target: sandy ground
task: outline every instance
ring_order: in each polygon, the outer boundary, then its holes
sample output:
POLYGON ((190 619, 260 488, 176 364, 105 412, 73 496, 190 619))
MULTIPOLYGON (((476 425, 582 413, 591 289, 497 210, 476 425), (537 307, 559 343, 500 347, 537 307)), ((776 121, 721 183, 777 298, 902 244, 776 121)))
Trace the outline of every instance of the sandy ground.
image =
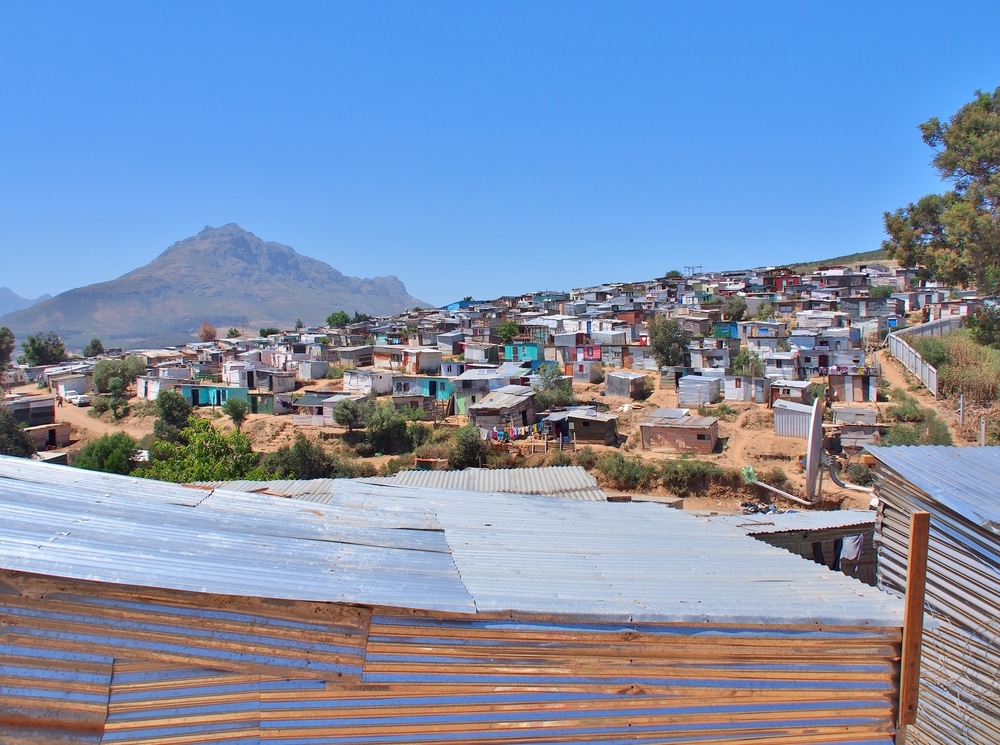
MULTIPOLYGON (((714 462, 720 466, 738 469, 750 464, 761 478, 779 468, 787 479, 785 490, 797 495, 803 495, 805 476, 798 462, 805 452, 805 440, 775 436, 773 429, 773 412, 762 405, 726 402, 735 413, 720 420, 721 450, 711 455, 696 457, 714 462)), ((678 407, 676 393, 673 389, 656 389, 648 400, 638 403, 628 399, 600 396, 602 384, 574 386, 580 401, 597 400, 619 417, 618 428, 625 441, 617 450, 628 456, 640 455, 644 461, 655 463, 682 457, 676 453, 640 451, 638 439, 638 423, 658 407, 678 407)), ((71 424, 72 454, 88 441, 121 429, 138 439, 152 432, 154 417, 130 416, 116 422, 107 413, 98 419, 91 408, 65 405, 56 409, 57 421, 71 424)), ((269 452, 292 443, 297 433, 302 432, 307 438, 324 442, 331 449, 339 449, 339 428, 294 427, 290 417, 251 415, 242 428, 258 451, 269 452)), ((687 497, 684 508, 724 512, 740 512, 740 503, 748 500, 772 502, 780 508, 802 508, 795 503, 762 490, 731 490, 718 489, 705 496, 687 497)), ((936 407, 953 428, 956 444, 964 444, 957 433, 957 422, 946 403, 941 405, 924 389, 910 391, 905 371, 897 361, 880 351, 879 358, 885 376, 894 387, 901 387, 919 399, 922 405, 936 407)), ((840 489, 827 478, 823 483, 823 509, 867 508, 870 497, 866 493, 840 489)), ((201 411, 221 428, 231 428, 231 422, 220 412, 201 411)), ((32 384, 16 390, 29 396, 46 394, 32 384)), ((376 468, 391 457, 367 459, 376 468)), ((601 446, 591 446, 599 455, 614 449, 601 446)), ((449 424, 464 425, 465 417, 452 417, 449 424)), ((339 387, 331 381, 328 389, 339 387)), ((670 495, 661 489, 658 494, 670 495)))

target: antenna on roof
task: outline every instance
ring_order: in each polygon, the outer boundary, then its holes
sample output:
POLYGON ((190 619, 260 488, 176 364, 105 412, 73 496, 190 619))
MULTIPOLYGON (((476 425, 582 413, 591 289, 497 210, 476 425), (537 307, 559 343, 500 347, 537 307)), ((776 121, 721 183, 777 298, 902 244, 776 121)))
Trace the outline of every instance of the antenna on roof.
POLYGON ((844 482, 836 475, 836 461, 823 447, 823 398, 818 398, 814 402, 811 414, 807 444, 805 473, 806 477, 806 498, 802 499, 758 480, 751 465, 744 467, 741 472, 745 482, 755 484, 800 504, 814 507, 820 500, 822 486, 823 466, 827 466, 832 481, 839 487, 861 491, 872 494, 873 490, 867 487, 844 482))

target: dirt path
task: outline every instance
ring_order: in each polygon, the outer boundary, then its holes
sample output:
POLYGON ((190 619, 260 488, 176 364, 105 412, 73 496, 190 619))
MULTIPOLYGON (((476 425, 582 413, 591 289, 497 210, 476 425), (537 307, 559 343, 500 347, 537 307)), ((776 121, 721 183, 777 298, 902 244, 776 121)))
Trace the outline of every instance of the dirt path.
MULTIPOLYGON (((947 425, 952 436, 954 446, 968 446, 974 444, 967 441, 960 430, 959 423, 950 401, 936 399, 926 387, 913 385, 917 380, 905 369, 901 363, 890 355, 887 349, 881 349, 876 355, 881 368, 882 377, 890 383, 892 388, 897 388, 906 392, 917 400, 922 407, 934 410, 947 425)), ((886 404, 879 404, 880 412, 885 415, 886 404)))

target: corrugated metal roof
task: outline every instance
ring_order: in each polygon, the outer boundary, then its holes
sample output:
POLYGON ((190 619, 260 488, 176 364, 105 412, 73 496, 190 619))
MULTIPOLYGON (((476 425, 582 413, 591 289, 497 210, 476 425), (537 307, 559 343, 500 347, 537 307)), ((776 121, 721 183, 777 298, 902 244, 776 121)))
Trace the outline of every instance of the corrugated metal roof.
MULTIPOLYGON (((734 529, 652 504, 614 504, 507 494, 381 486, 357 481, 338 482, 335 497, 328 505, 217 489, 193 506, 136 497, 136 480, 38 463, 27 466, 0 457, 0 506, 5 518, 0 534, 0 568, 105 582, 244 596, 316 600, 459 612, 514 611, 657 621, 728 621, 738 623, 900 624, 900 601, 810 568, 784 552, 754 541, 734 529), (46 480, 70 482, 72 486, 52 486, 46 480), (35 468, 32 481, 17 477, 35 468)), ((178 488, 146 481, 149 490, 178 488)))
POLYGON ((640 427, 663 427, 700 429, 710 427, 719 421, 716 417, 693 415, 688 415, 678 418, 659 418, 653 415, 640 422, 640 427))
POLYGON ((878 575, 879 585, 893 593, 905 592, 910 521, 914 511, 927 511, 931 514, 927 564, 925 607, 932 619, 924 633, 917 721, 907 729, 907 742, 928 745, 949 742, 989 745, 1000 741, 1000 700, 997 695, 997 660, 1000 655, 1000 541, 997 531, 1000 513, 996 484, 1000 483, 1000 447, 870 447, 878 463, 875 470, 879 536, 878 575))
POLYGON ((898 446, 894 447, 873 447, 870 451, 876 458, 922 491, 939 504, 974 524, 982 526, 1000 526, 1000 503, 997 499, 997 486, 1000 482, 1000 447, 976 447, 958 448, 947 446, 898 446))
POLYGON ((791 510, 783 513, 744 515, 714 515, 709 518, 712 522, 720 522, 743 530, 750 535, 789 532, 806 532, 844 528, 870 529, 875 526, 876 513, 872 510, 799 511, 791 510))
POLYGON ((460 471, 401 471, 394 476, 379 480, 365 479, 359 480, 400 486, 410 486, 441 490, 456 490, 556 496, 593 501, 606 501, 607 495, 598 485, 596 479, 584 468, 577 466, 504 469, 489 469, 471 468, 460 471))
POLYGON ((783 409, 791 411, 810 415, 811 416, 813 409, 812 405, 808 405, 782 399, 778 399, 773 404, 772 408, 777 409, 783 409))

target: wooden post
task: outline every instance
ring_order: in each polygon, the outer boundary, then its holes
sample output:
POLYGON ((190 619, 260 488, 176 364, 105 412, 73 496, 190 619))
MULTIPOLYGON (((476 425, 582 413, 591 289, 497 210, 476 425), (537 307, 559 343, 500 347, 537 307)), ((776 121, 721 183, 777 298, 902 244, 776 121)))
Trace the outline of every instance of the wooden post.
POLYGON ((912 514, 911 520, 905 601, 900 678, 900 697, 896 741, 898 745, 905 742, 905 726, 914 723, 916 717, 918 700, 927 562, 930 516, 929 512, 919 511, 912 514))

